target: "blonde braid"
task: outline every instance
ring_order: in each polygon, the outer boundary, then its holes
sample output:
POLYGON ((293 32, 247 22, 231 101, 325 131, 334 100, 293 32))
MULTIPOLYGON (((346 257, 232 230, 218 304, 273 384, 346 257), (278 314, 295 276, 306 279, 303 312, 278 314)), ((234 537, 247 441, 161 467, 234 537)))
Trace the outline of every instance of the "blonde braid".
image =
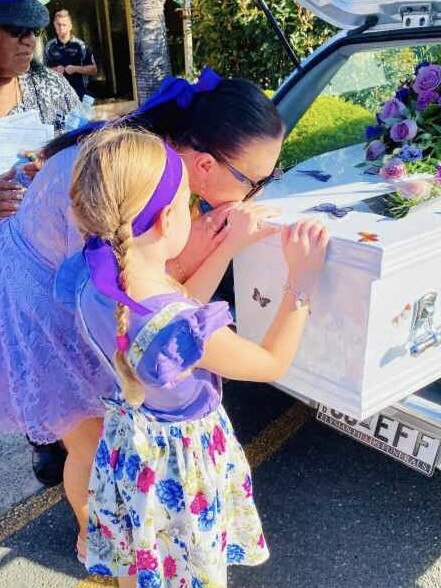
MULTIPOLYGON (((108 128, 92 134, 83 142, 74 167, 71 187, 72 211, 78 228, 84 237, 97 236, 110 243, 117 259, 121 289, 130 295, 131 244, 133 239, 132 222, 153 193, 161 177, 166 161, 166 156, 163 142, 157 137, 134 129, 108 128)), ((116 309, 117 337, 118 349, 114 358, 114 364, 120 380, 122 393, 126 401, 134 405, 139 405, 144 401, 145 390, 135 371, 128 362, 126 355, 130 317, 130 311, 124 304, 118 303, 116 309)))
MULTIPOLYGON (((121 386, 123 395, 126 401, 131 404, 137 406, 141 405, 144 400, 145 394, 144 387, 127 359, 125 350, 119 348, 116 352, 114 360, 116 369, 120 378, 121 386)), ((118 262, 120 287, 130 296, 129 278, 130 268, 130 248, 133 238, 132 226, 131 221, 127 222, 123 222, 116 232, 115 236, 112 240, 113 248, 118 262)), ((129 308, 122 303, 118 302, 116 307, 117 337, 126 337, 129 329, 129 308)))

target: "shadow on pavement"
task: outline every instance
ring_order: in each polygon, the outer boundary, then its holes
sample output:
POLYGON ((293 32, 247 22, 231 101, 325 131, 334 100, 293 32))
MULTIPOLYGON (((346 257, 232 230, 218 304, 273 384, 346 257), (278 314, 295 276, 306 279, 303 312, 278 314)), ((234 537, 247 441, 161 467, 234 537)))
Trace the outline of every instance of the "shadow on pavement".
POLYGON ((229 588, 441 588, 441 571, 438 560, 441 555, 441 471, 431 480, 311 420, 271 459, 258 468, 254 474, 254 488, 271 554, 270 561, 258 568, 235 568, 231 570, 229 588))

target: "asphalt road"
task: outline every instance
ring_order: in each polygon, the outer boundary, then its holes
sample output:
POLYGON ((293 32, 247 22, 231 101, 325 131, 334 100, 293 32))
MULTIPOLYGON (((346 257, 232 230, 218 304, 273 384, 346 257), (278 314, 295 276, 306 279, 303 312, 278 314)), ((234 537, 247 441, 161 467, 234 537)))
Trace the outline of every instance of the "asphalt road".
MULTIPOLYGON (((271 553, 270 561, 256 568, 231 568, 228 588, 441 588, 441 472, 428 479, 316 422, 313 414, 289 397, 269 386, 230 383, 225 386, 225 404, 241 441, 246 447, 254 474, 254 490, 271 553)), ((2 439, 0 447, 0 494, 4 511, 0 521, 0 588, 92 588, 113 583, 88 578, 74 557, 75 528, 74 521, 60 489, 40 492, 29 474, 29 453, 18 437, 6 444, 2 439), (20 502, 17 508, 9 506, 11 502, 20 502), (11 497, 11 483, 15 488, 11 497)))

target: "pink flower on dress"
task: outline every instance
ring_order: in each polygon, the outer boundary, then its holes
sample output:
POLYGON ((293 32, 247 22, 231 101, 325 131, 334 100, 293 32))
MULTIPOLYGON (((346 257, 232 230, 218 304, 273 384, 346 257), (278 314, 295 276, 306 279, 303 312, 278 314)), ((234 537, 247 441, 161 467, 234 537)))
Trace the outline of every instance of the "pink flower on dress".
POLYGON ((182 437, 182 442, 184 447, 187 448, 190 446, 191 442, 191 438, 189 437, 182 437))
POLYGON ((216 464, 216 459, 215 453, 221 454, 226 451, 226 439, 224 434, 221 428, 217 424, 213 431, 212 436, 212 440, 208 446, 208 452, 212 460, 213 464, 216 464))
POLYGON ((164 558, 163 567, 164 575, 166 579, 170 579, 176 576, 177 568, 175 559, 171 556, 169 555, 164 558))
POLYGON ((137 574, 137 566, 135 564, 131 564, 128 569, 128 574, 129 576, 133 576, 137 574))
POLYGON ((109 464, 112 469, 115 469, 116 465, 118 462, 119 453, 119 449, 115 450, 116 449, 113 449, 110 456, 109 464))
POLYGON ((203 493, 202 492, 198 492, 193 500, 190 505, 190 509, 193 514, 200 514, 200 512, 208 507, 208 503, 203 493))
POLYGON ((216 425, 213 431, 212 437, 213 439, 212 445, 213 444, 215 450, 220 454, 224 453, 226 449, 226 441, 225 436, 221 428, 217 425, 216 425))
POLYGON ((221 549, 223 552, 227 544, 227 532, 225 531, 223 531, 221 535, 221 549))
POLYGON ((258 540, 257 544, 262 548, 266 547, 265 546, 265 541, 263 533, 261 533, 258 540))
POLYGON ((245 492, 245 496, 246 498, 250 498, 252 495, 252 485, 250 476, 247 474, 243 483, 242 486, 245 492))
POLYGON ((158 561, 156 557, 152 555, 151 550, 140 550, 136 552, 137 566, 138 569, 156 570, 158 566, 158 561))
POLYGON ((151 468, 147 466, 140 473, 137 482, 137 487, 141 492, 146 493, 149 491, 150 487, 154 484, 155 480, 155 471, 151 469, 151 468))
POLYGON ((113 539, 113 535, 110 529, 104 525, 101 524, 100 527, 101 532, 104 536, 105 537, 109 539, 113 539))

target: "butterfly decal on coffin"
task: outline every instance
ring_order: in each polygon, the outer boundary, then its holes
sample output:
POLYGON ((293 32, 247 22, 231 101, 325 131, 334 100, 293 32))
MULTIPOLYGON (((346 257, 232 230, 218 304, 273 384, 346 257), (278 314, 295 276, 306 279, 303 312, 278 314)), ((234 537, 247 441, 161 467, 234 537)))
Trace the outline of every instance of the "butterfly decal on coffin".
POLYGON ((313 211, 320 212, 328 213, 331 217, 338 218, 344 218, 349 212, 353 211, 353 207, 338 207, 332 203, 323 203, 312 208, 313 211))
POLYGON ((377 242, 379 241, 379 237, 377 234, 368 232, 366 231, 360 231, 362 232, 358 232, 359 237, 358 242, 369 243, 373 242, 377 242))
POLYGON ((252 298, 255 301, 259 303, 260 307, 265 308, 271 301, 271 299, 265 296, 260 293, 257 287, 255 287, 253 291, 252 298))

